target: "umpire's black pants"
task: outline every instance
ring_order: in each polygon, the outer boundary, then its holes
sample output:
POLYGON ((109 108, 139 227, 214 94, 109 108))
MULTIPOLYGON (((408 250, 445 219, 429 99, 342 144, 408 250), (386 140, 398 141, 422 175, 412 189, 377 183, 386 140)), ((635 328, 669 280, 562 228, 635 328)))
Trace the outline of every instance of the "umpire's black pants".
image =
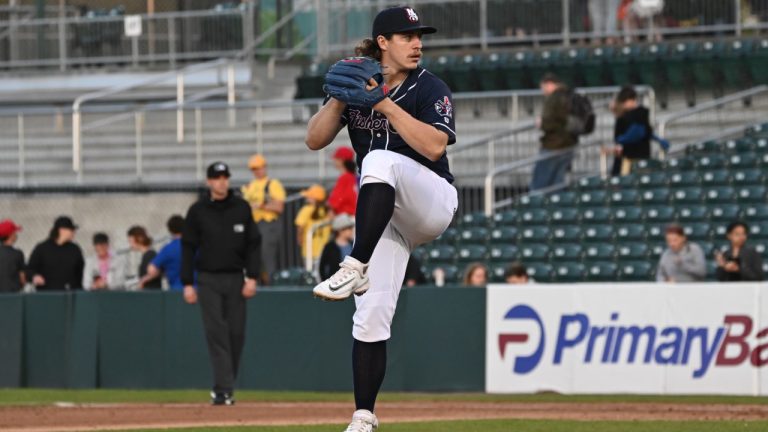
POLYGON ((246 301, 242 295, 244 279, 243 273, 210 273, 200 272, 197 279, 198 283, 198 295, 214 378, 213 392, 232 392, 238 373, 239 364, 245 341, 246 307, 246 301))

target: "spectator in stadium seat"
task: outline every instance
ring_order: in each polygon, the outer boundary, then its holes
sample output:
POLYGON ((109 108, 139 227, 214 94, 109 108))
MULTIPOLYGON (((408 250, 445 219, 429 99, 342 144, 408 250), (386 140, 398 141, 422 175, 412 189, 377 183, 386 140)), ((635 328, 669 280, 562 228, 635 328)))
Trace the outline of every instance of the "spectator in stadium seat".
POLYGON ((7 219, 0 222, 0 293, 7 293, 20 292, 26 283, 26 277, 24 269, 24 253, 14 247, 18 237, 18 233, 22 230, 22 226, 16 225, 11 219, 7 219))
POLYGON ((327 225, 316 229, 313 234, 312 241, 312 245, 310 250, 306 250, 306 241, 305 234, 316 224, 328 220, 330 215, 326 202, 326 190, 320 184, 315 184, 304 190, 300 194, 305 198, 306 203, 299 211, 294 221, 294 223, 297 228, 297 241, 301 249, 303 259, 311 256, 313 260, 318 260, 324 246, 328 242, 331 232, 331 227, 327 225))
POLYGON ((353 218, 345 212, 334 217, 332 224, 333 238, 324 247, 320 256, 319 273, 323 280, 330 278, 339 269, 339 265, 347 255, 351 253, 353 244, 355 223, 353 218))
POLYGON ((82 290, 84 263, 82 251, 74 241, 77 227, 69 216, 61 216, 56 219, 47 239, 40 243, 34 248, 29 260, 27 274, 38 291, 65 290, 82 290))
POLYGON ((573 157, 572 151, 554 155, 552 154, 574 148, 578 141, 578 137, 568 132, 567 125, 571 101, 571 92, 554 74, 547 74, 540 80, 540 87, 545 96, 542 114, 538 122, 542 133, 540 141, 541 147, 539 155, 544 158, 538 161, 534 168, 530 187, 531 191, 543 189, 564 183, 566 174, 571 164, 573 157))
POLYGON ((506 283, 514 285, 523 285, 531 283, 531 281, 527 272, 527 268, 523 264, 519 262, 515 262, 505 269, 504 276, 506 283))
POLYGON ((658 266, 656 279, 660 282, 678 283, 683 282, 697 282, 704 281, 706 274, 706 265, 704 253, 699 245, 688 241, 684 231, 680 225, 673 224, 668 226, 665 232, 666 242, 668 247, 662 254, 658 266))
POLYGON ((94 255, 88 257, 85 262, 82 285, 84 289, 88 291, 125 289, 124 269, 125 271, 125 262, 110 249, 110 241, 108 235, 102 232, 94 234, 92 243, 94 251, 94 255))
POLYGON ((358 191, 358 184, 357 169, 354 151, 348 147, 340 147, 335 152, 333 156, 334 165, 341 173, 337 181, 328 198, 328 204, 334 215, 343 214, 355 215, 358 191))
POLYGON ((407 264, 404 279, 403 285, 407 287, 413 287, 419 285, 423 285, 427 283, 426 277, 422 271, 421 267, 422 263, 419 259, 412 255, 411 255, 407 264))
POLYGON ((725 252, 716 251, 715 256, 717 264, 717 279, 722 282, 753 281, 763 281, 764 277, 762 257, 753 247, 746 245, 749 230, 747 225, 743 222, 738 221, 730 223, 727 229, 727 237, 731 245, 725 252))
POLYGON ((248 184, 242 187, 243 198, 251 205, 253 217, 258 227, 262 237, 261 242, 262 273, 260 282, 264 285, 268 285, 273 272, 277 270, 282 233, 282 229, 279 222, 279 217, 284 211, 286 196, 285 190, 280 180, 269 177, 267 173, 267 161, 263 156, 256 154, 249 159, 248 166, 255 178, 248 184))
POLYGON ((147 269, 147 274, 139 281, 139 288, 143 289, 149 282, 160 277, 161 275, 165 275, 168 285, 169 290, 183 292, 183 284, 181 280, 181 238, 184 226, 184 218, 180 215, 173 215, 168 220, 166 226, 172 238, 170 242, 163 247, 149 265, 147 269))
MULTIPOLYGON (((129 248, 139 256, 139 261, 137 267, 129 269, 130 273, 136 276, 129 281, 129 288, 134 289, 138 289, 141 279, 145 277, 148 273, 148 267, 158 254, 152 247, 153 240, 148 234, 145 228, 141 226, 133 226, 127 232, 129 248)), ((161 279, 153 279, 144 284, 143 289, 159 290, 162 286, 161 279)), ((130 264, 135 265, 135 262, 130 264)))
POLYGON ((464 274, 463 281, 463 285, 467 286, 476 287, 484 287, 487 283, 487 269, 484 264, 480 263, 472 263, 467 266, 464 274))

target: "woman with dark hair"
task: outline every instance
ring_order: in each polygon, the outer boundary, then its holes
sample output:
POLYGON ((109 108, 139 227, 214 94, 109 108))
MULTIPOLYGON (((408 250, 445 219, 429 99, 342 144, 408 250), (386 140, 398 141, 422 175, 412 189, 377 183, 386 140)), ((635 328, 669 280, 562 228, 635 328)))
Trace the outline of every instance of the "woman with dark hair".
POLYGON ((335 215, 345 214, 354 215, 356 210, 358 187, 357 166, 355 162, 355 153, 350 147, 340 147, 335 152, 333 156, 334 165, 341 173, 335 185, 328 198, 328 205, 335 215))
MULTIPOLYGON (((140 259, 138 265, 128 270, 128 274, 139 278, 135 281, 138 283, 148 274, 148 268, 152 261, 157 255, 156 251, 151 248, 152 244, 152 240, 147 233, 146 229, 141 226, 132 226, 127 233, 130 250, 140 255, 140 259)), ((153 279, 143 284, 143 289, 161 289, 162 284, 160 279, 153 279)))
POLYGON ((82 279, 85 262, 80 247, 73 241, 78 227, 69 216, 61 216, 56 219, 50 233, 48 239, 38 244, 32 252, 28 265, 28 276, 38 291, 51 290, 82 290, 82 279))
POLYGON ((730 223, 727 229, 727 237, 731 244, 730 248, 724 252, 716 251, 715 256, 717 264, 717 279, 722 282, 749 281, 763 281, 764 277, 762 257, 753 247, 746 245, 749 230, 747 225, 743 222, 738 221, 730 223))

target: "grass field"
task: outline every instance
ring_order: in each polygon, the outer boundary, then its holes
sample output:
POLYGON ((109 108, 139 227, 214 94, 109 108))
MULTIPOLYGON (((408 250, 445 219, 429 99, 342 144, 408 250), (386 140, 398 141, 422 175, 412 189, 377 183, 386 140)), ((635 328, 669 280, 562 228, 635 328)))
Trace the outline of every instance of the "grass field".
MULTIPOLYGON (((768 432, 768 418, 764 421, 599 421, 573 420, 482 420, 439 422, 396 423, 384 422, 379 432, 469 432, 473 431, 494 432, 737 432, 768 432)), ((379 398, 383 402, 414 402, 425 401, 471 402, 556 403, 575 403, 686 404, 705 405, 709 404, 754 406, 768 404, 768 398, 717 396, 691 396, 671 397, 623 395, 566 396, 553 394, 523 395, 441 394, 386 393, 379 398)), ((208 394, 202 390, 170 390, 144 391, 122 390, 63 390, 41 389, 0 389, 0 410, 9 409, 15 406, 44 406, 56 403, 89 404, 206 403, 208 394)), ((237 393, 238 402, 339 402, 352 404, 351 393, 280 392, 242 391, 237 393)), ((129 429, 136 431, 233 432, 342 432, 344 425, 335 425, 299 426, 279 426, 205 427, 166 429, 129 429)))

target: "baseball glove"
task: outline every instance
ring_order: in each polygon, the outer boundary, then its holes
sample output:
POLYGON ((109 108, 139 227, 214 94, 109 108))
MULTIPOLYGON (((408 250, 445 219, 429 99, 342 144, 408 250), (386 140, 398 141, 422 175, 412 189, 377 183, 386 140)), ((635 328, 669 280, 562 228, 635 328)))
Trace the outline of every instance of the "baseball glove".
POLYGON ((387 97, 389 90, 384 81, 380 63, 370 57, 350 57, 339 61, 333 65, 325 76, 324 92, 336 99, 351 105, 367 107, 372 107, 387 97), (379 85, 371 90, 366 89, 372 77, 379 85))

